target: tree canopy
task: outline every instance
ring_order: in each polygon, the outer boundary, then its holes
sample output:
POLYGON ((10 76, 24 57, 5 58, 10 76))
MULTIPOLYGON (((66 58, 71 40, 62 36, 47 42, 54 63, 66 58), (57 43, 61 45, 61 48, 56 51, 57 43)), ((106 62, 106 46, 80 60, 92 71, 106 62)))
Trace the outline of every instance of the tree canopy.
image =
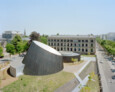
POLYGON ((1 57, 5 56, 3 54, 3 49, 0 43, 0 57, 1 57))
POLYGON ((16 35, 11 42, 12 43, 8 43, 6 46, 6 51, 12 55, 16 53, 20 53, 19 54, 23 52, 28 50, 29 46, 27 41, 22 41, 22 38, 18 35, 16 35))
POLYGON ((6 50, 9 54, 10 52, 10 55, 14 55, 16 51, 15 48, 15 46, 13 44, 9 43, 6 45, 6 50))
POLYGON ((40 34, 34 31, 30 34, 30 37, 31 41, 34 40, 40 41, 40 34))
POLYGON ((107 51, 108 53, 114 56, 115 56, 115 42, 113 41, 107 40, 103 40, 99 38, 97 38, 97 42, 101 44, 107 51))
POLYGON ((45 44, 47 44, 47 37, 45 36, 40 36, 40 41, 45 44))

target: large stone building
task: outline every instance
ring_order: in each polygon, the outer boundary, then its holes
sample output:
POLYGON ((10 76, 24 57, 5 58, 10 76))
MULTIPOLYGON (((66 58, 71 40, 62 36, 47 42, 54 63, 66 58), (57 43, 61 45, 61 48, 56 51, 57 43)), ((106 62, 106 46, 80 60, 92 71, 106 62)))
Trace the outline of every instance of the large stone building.
POLYGON ((53 36, 49 36, 48 39, 48 45, 59 51, 69 51, 76 52, 82 54, 86 54, 90 53, 91 54, 95 54, 96 49, 95 51, 96 45, 96 40, 94 36, 90 35, 71 35, 73 36, 67 35, 51 35, 53 36))

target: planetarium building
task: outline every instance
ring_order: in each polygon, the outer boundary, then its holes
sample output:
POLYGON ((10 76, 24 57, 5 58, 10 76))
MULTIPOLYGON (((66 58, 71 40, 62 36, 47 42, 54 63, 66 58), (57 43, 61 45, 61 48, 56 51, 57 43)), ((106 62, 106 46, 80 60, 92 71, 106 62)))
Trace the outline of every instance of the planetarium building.
POLYGON ((37 41, 33 41, 31 44, 29 49, 23 61, 22 61, 24 65, 25 63, 24 71, 23 69, 24 74, 31 75, 45 75, 55 73, 62 70, 63 69, 63 65, 62 56, 59 52, 52 48, 42 43, 37 41))

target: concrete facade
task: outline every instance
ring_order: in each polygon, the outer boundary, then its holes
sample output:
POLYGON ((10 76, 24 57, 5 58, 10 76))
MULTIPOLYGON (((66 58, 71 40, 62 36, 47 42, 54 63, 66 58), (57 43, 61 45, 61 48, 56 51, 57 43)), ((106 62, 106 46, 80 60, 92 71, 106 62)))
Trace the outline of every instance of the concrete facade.
POLYGON ((80 54, 71 52, 64 51, 60 51, 61 55, 62 53, 63 58, 63 62, 73 62, 72 59, 76 60, 74 59, 77 59, 79 62, 80 60, 80 54))
POLYGON ((25 65, 23 64, 22 63, 23 58, 16 58, 16 62, 15 59, 11 62, 9 70, 10 70, 10 74, 15 77, 17 77, 21 75, 23 75, 23 70, 25 65))
POLYGON ((24 58, 23 63, 25 64, 24 71, 23 69, 24 74, 29 75, 45 75, 55 73, 61 71, 63 68, 62 55, 57 51, 49 46, 46 45, 42 43, 37 41, 33 41, 31 44, 29 49, 25 57, 24 58))
POLYGON ((48 43, 47 44, 55 49, 59 51, 69 51, 76 52, 82 54, 86 54, 90 53, 91 54, 95 54, 96 50, 96 40, 94 36, 88 35, 81 35, 83 36, 77 35, 72 35, 74 36, 66 35, 51 35, 53 36, 49 36, 48 39, 48 43))

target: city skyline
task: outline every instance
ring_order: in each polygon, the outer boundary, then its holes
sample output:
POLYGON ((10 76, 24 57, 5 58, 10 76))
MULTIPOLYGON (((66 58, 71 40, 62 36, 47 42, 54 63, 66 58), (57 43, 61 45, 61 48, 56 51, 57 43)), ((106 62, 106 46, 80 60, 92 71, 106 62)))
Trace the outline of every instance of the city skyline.
POLYGON ((11 0, 9 1, 5 0, 0 2, 0 14, 1 12, 0 19, 0 34, 1 34, 5 31, 10 30, 14 30, 21 31, 23 34, 25 28, 28 36, 32 31, 36 31, 40 33, 41 34, 45 34, 52 35, 58 33, 63 35, 66 34, 74 35, 81 34, 79 35, 92 34, 98 35, 101 34, 105 34, 111 32, 115 32, 115 25, 114 27, 115 21, 115 1, 109 0, 105 0, 100 1, 98 0, 94 1, 88 0, 89 1, 81 0, 83 1, 71 0, 60 0, 56 1, 52 0, 36 0, 30 1, 24 0, 20 0, 14 1, 16 0, 11 0))

